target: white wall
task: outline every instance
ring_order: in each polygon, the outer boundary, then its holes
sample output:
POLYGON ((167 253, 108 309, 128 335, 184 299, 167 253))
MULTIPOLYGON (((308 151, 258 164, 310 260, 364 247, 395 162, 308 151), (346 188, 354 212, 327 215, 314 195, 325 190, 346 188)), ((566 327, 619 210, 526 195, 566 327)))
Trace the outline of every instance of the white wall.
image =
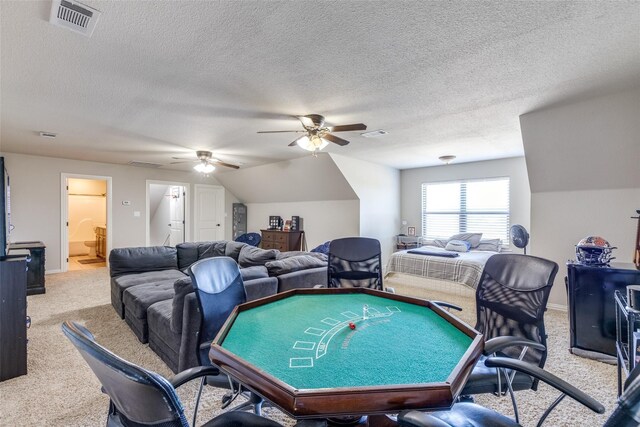
MULTIPOLYGON (((96 175, 112 177, 113 206, 113 238, 112 247, 144 246, 146 241, 146 179, 220 185, 215 176, 205 177, 196 173, 134 167, 130 166, 7 153, 1 153, 5 158, 5 164, 11 179, 11 187, 12 223, 16 226, 10 237, 12 241, 27 241, 36 240, 43 241, 47 247, 46 252, 46 270, 50 272, 60 270, 61 200, 61 173, 96 175), (128 207, 121 204, 124 200, 132 202, 128 207), (134 217, 133 211, 140 211, 140 217, 134 217)), ((230 218, 226 229, 230 239, 230 218)), ((226 201, 228 212, 230 213, 230 201, 226 201)), ((193 207, 193 198, 189 202, 193 207)))
POLYGON ((272 215, 279 215, 285 220, 295 215, 302 217, 307 245, 309 250, 326 241, 341 237, 359 236, 360 227, 359 200, 341 200, 327 201, 322 201, 277 203, 247 203, 247 224, 249 232, 259 232, 259 230, 268 228, 268 218, 272 215))
MULTIPOLYGON (((466 179, 472 179, 498 177, 510 177, 510 198, 511 224, 520 224, 529 230, 531 222, 531 205, 528 175, 524 157, 477 162, 460 164, 452 164, 434 167, 410 169, 401 171, 401 220, 406 220, 409 226, 415 226, 417 235, 421 235, 421 183, 466 179)), ((398 227, 397 232, 407 233, 406 227, 398 227)), ((532 233, 532 241, 536 237, 532 233)))
POLYGON ((155 211, 150 213, 150 226, 149 230, 150 240, 150 246, 156 246, 163 245, 170 232, 168 225, 170 221, 170 195, 171 187, 166 184, 164 193, 158 202, 155 211))
POLYGON ((360 226, 359 235, 378 239, 381 244, 383 267, 387 262, 388 258, 395 249, 397 231, 400 224, 400 171, 396 169, 339 155, 331 154, 332 158, 358 197, 359 201, 360 226))
POLYGON ((569 191, 534 193, 532 197, 532 231, 536 238, 532 240, 531 253, 554 261, 559 264, 559 269, 549 302, 563 307, 567 304, 564 278, 567 272, 565 263, 571 259, 575 259, 575 244, 585 237, 591 235, 603 236, 611 245, 618 247, 613 252, 617 262, 632 263, 635 244, 637 221, 630 218, 640 206, 640 188, 632 189, 569 191))
POLYGON ((640 88, 623 92, 562 105, 553 106, 523 115, 520 119, 527 162, 532 184, 532 253, 556 261, 560 267, 550 299, 551 304, 566 305, 566 292, 564 282, 567 261, 575 257, 575 243, 589 235, 600 235, 617 247, 614 254, 619 262, 632 263, 637 221, 630 218, 640 206, 640 88))

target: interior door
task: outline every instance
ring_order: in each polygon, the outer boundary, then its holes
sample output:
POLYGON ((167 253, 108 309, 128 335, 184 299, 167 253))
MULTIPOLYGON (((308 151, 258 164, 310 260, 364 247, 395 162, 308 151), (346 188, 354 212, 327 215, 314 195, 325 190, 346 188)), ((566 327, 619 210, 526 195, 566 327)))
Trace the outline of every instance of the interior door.
POLYGON ((195 241, 209 241, 224 240, 225 236, 224 217, 224 188, 219 186, 215 186, 196 184, 195 189, 194 206, 195 210, 194 219, 194 231, 195 241))
POLYGON ((169 245, 174 246, 185 241, 185 194, 184 188, 180 186, 172 186, 170 189, 170 219, 169 223, 170 231, 170 240, 169 245))

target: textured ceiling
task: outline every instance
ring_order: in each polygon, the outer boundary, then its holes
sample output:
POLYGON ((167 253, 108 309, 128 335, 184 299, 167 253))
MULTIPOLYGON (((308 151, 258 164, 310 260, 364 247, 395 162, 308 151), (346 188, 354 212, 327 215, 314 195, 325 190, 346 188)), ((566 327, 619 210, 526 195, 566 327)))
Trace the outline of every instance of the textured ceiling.
POLYGON ((224 161, 250 166, 307 156, 307 152, 287 146, 296 134, 255 134, 260 130, 298 129, 300 125, 291 115, 322 113, 331 124, 364 122, 372 129, 385 129, 388 136, 365 139, 356 132, 340 133, 352 143, 346 147, 330 146, 327 151, 402 169, 439 164, 438 155, 455 154, 460 162, 524 155, 518 115, 563 101, 622 89, 637 84, 640 73, 640 2, 608 1, 547 2, 305 1, 284 1, 200 2, 84 1, 103 13, 91 39, 49 24, 50 2, 0 1, 0 29, 1 151, 118 163, 135 160, 162 163, 166 168, 185 169, 190 165, 168 166, 172 156, 188 155, 197 149, 208 149, 224 161), (58 133, 56 140, 39 138, 39 130, 58 133))

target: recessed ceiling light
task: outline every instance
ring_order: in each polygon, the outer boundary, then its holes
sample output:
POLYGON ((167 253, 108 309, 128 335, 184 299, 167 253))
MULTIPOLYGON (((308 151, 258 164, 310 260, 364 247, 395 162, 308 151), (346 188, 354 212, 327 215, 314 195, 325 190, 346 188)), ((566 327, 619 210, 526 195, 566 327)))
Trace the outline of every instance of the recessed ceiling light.
POLYGON ((372 131, 371 131, 359 134, 362 136, 365 137, 375 137, 382 136, 388 134, 388 132, 384 130, 380 129, 372 131))
POLYGON ((441 161, 448 165, 451 161, 452 161, 457 157, 454 155, 443 155, 445 156, 440 156, 439 159, 441 161))
POLYGON ((39 132, 39 135, 44 138, 52 138, 52 139, 57 137, 57 135, 56 133, 48 132, 39 132))

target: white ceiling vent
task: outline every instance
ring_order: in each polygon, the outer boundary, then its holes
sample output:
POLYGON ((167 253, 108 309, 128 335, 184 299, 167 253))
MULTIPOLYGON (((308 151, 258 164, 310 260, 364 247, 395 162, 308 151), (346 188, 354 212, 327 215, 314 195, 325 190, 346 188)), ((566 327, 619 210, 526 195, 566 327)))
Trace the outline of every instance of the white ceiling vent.
POLYGON ((52 5, 50 17, 50 22, 54 25, 66 28, 89 37, 91 36, 102 12, 72 0, 52 0, 52 5))
POLYGON ((129 164, 128 165, 139 167, 152 168, 158 168, 164 165, 161 164, 141 161, 131 161, 127 163, 129 164))

